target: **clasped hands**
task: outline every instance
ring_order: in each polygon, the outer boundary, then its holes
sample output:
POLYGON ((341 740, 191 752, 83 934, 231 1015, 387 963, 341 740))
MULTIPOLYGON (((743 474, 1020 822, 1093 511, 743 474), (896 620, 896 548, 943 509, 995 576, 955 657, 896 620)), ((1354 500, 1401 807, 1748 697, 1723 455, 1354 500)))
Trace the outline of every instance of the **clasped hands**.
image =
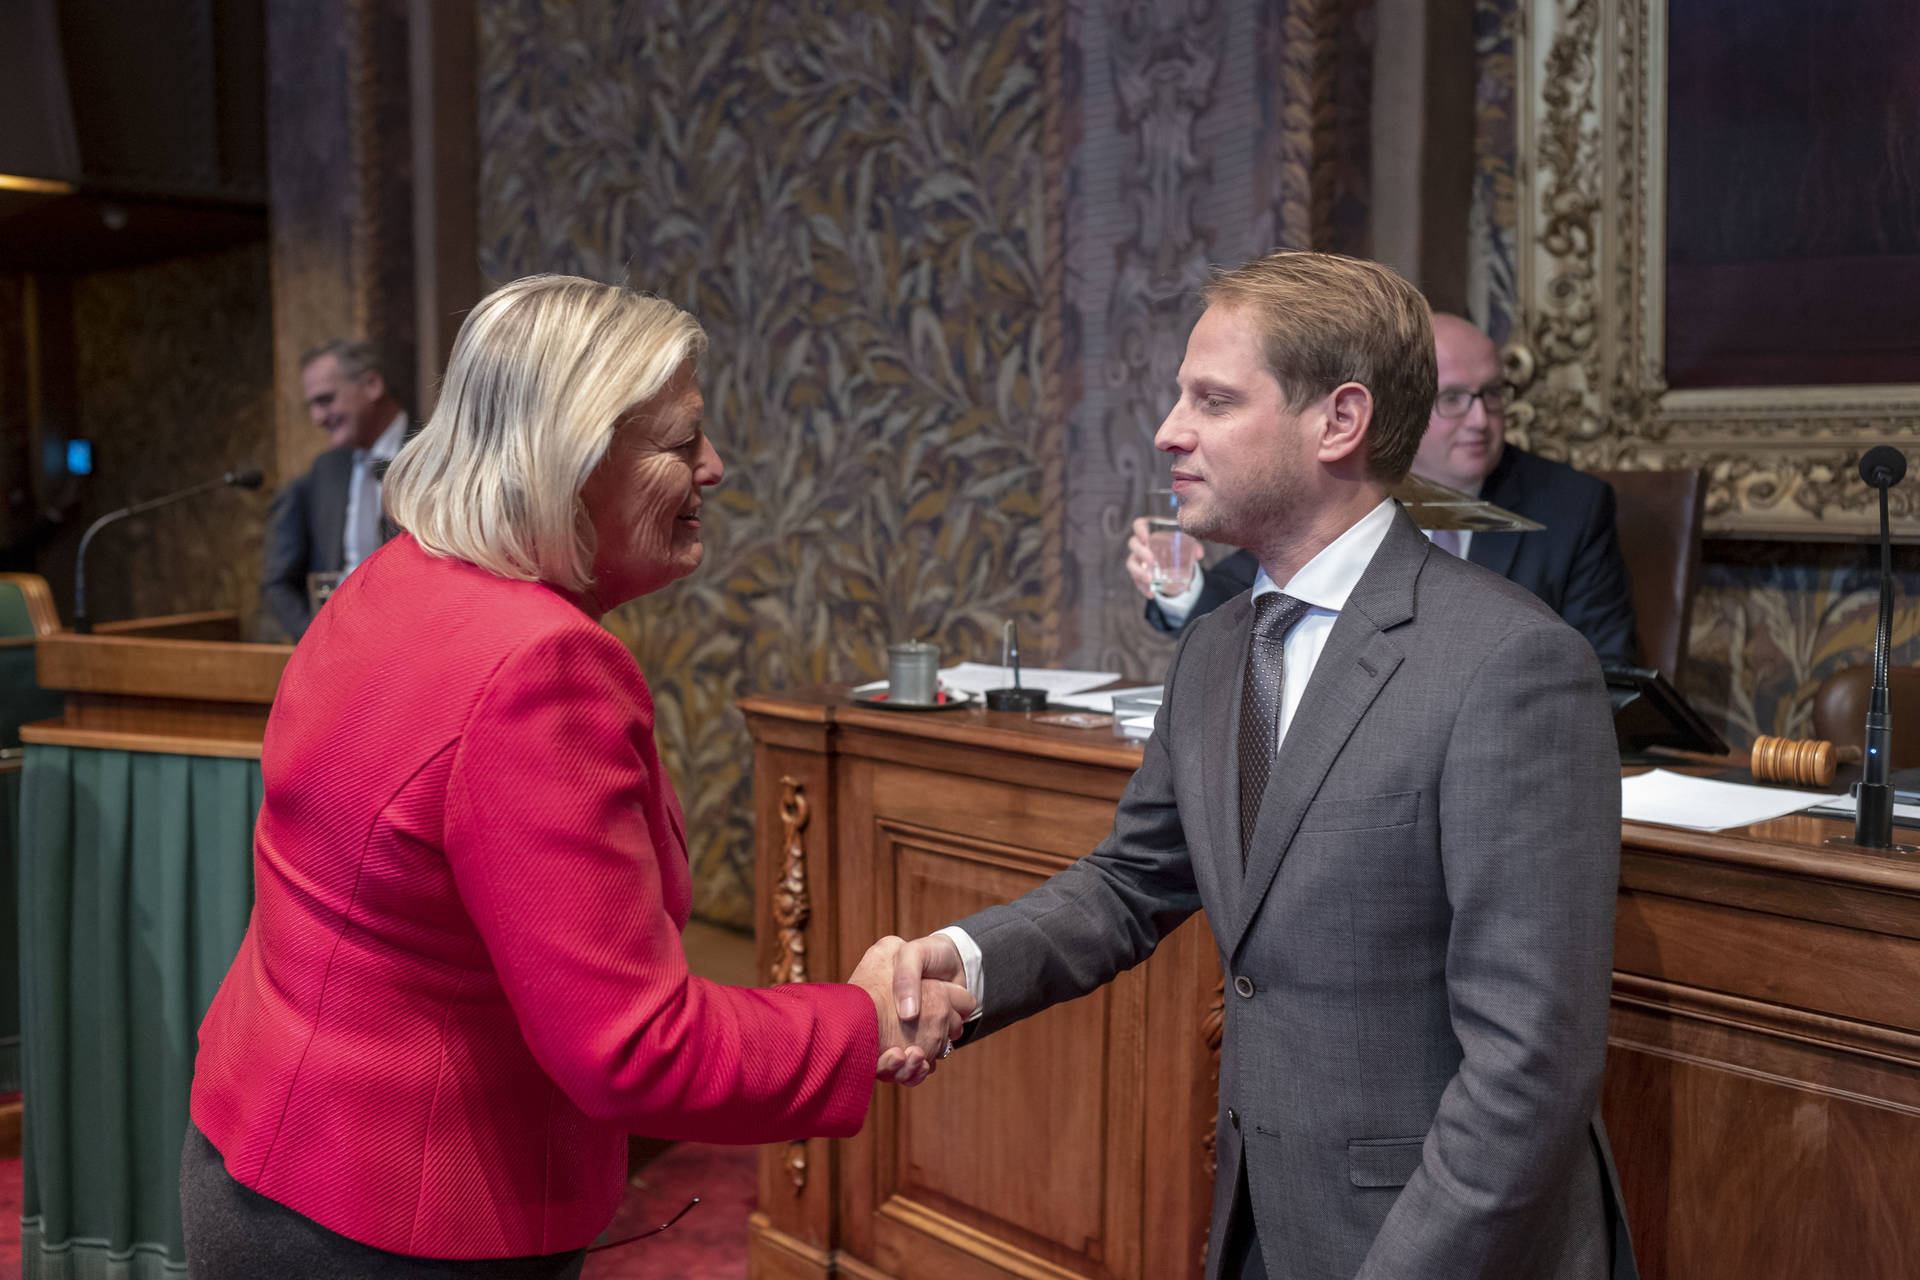
POLYGON ((848 980, 871 996, 878 1021, 880 1051, 875 1079, 911 1086, 924 1081, 961 1033, 976 1004, 966 987, 963 962, 952 940, 940 934, 908 942, 894 936, 884 937, 869 948, 848 980))

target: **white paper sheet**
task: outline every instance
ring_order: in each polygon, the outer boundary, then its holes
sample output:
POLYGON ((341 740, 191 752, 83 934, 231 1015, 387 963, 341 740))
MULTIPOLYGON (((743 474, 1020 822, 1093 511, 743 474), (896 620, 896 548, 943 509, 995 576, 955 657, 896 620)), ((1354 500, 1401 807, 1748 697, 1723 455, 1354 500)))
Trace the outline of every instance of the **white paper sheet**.
MULTIPOLYGON (((1118 679, 1118 672, 1099 672, 1025 667, 1020 668, 1020 687, 1046 690, 1051 701, 1057 697, 1082 693, 1118 679)), ((947 687, 982 694, 991 689, 1011 687, 1013 683, 1011 667, 968 662, 939 671, 940 682, 947 687)))
POLYGON ((1717 831, 1763 821, 1815 805, 1830 805, 1849 799, 1844 796, 1818 795, 1787 789, 1706 780, 1659 769, 1621 781, 1623 819, 1709 831, 1717 831))

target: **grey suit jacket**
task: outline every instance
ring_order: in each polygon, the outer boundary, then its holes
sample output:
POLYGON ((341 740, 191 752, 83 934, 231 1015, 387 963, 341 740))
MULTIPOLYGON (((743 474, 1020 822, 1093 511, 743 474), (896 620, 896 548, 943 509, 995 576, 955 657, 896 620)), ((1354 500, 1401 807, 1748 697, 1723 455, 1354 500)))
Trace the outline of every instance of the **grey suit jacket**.
POLYGON ((311 620, 306 583, 308 573, 339 571, 344 561, 344 527, 351 482, 353 449, 349 446, 327 450, 316 458, 310 470, 282 487, 273 498, 267 523, 261 593, 268 610, 281 628, 298 641, 311 620))
POLYGON ((1596 1106, 1605 1050, 1620 832, 1618 761, 1601 671, 1590 647, 1533 595, 1483 569, 1437 551, 1401 512, 1331 631, 1278 754, 1242 872, 1234 743, 1252 609, 1244 594, 1188 628, 1175 655, 1154 733, 1117 809, 1113 834, 1089 855, 1017 901, 960 921, 983 950, 984 1012, 971 1037, 1089 991, 1137 963, 1194 910, 1206 909, 1227 982, 1210 1278, 1215 1276, 1242 1160, 1268 1272, 1297 1280, 1367 1277, 1593 1280, 1635 1274, 1596 1106))

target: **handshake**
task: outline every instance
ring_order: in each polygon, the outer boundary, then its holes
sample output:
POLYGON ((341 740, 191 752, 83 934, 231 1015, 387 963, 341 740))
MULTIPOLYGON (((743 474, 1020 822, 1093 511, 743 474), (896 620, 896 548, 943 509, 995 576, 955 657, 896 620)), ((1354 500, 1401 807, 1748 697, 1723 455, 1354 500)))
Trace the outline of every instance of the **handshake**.
POLYGON ((866 991, 873 1001, 878 1021, 880 1051, 875 1079, 916 1086, 934 1071, 936 1061, 947 1056, 977 1004, 968 990, 961 955, 950 938, 937 934, 909 942, 889 936, 870 946, 848 981, 866 991))

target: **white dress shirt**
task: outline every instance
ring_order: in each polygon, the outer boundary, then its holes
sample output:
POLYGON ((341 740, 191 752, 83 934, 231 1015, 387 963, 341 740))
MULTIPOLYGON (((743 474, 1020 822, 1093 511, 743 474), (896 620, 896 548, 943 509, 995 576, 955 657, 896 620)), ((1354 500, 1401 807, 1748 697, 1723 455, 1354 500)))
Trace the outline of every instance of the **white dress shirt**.
POLYGON ((403 410, 369 448, 354 450, 343 534, 342 575, 349 573, 381 546, 382 484, 375 474, 375 463, 392 463, 404 441, 408 419, 403 410))
MULTIPOLYGON (((1282 694, 1276 745, 1283 744, 1294 714, 1336 619, 1388 533, 1398 508, 1390 497, 1364 515, 1299 569, 1282 589, 1275 585, 1263 568, 1250 591, 1252 597, 1278 590, 1311 606, 1289 632, 1283 646, 1282 694)), ((975 1019, 986 1009, 981 952, 976 942, 961 928, 950 926, 936 931, 952 939, 963 961, 967 986, 976 1002, 975 1019)))

